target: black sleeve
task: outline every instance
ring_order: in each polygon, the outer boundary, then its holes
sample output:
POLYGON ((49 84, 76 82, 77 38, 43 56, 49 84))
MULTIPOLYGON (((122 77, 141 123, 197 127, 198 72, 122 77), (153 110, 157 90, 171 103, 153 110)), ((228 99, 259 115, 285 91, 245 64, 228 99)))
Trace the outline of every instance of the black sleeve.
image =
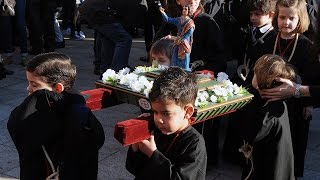
POLYGON ((204 46, 208 48, 205 54, 204 60, 208 63, 209 68, 213 70, 216 73, 221 72, 225 72, 226 68, 226 59, 224 53, 224 44, 223 35, 218 25, 213 18, 212 18, 208 27, 208 32, 206 40, 206 45, 204 46))
POLYGON ((50 92, 46 90, 41 90, 35 92, 31 95, 26 98, 22 104, 17 107, 11 112, 7 125, 8 130, 11 137, 19 153, 23 153, 27 156, 31 154, 36 149, 58 137, 62 132, 60 117, 53 106, 53 100, 48 95, 50 92))
POLYGON ((218 25, 214 19, 210 17, 206 14, 201 14, 194 19, 195 23, 195 30, 193 36, 193 40, 191 56, 191 62, 195 61, 200 60, 204 61, 206 65, 202 66, 194 70, 201 70, 206 69, 214 71, 216 73, 226 70, 226 59, 224 53, 224 48, 223 35, 218 25))

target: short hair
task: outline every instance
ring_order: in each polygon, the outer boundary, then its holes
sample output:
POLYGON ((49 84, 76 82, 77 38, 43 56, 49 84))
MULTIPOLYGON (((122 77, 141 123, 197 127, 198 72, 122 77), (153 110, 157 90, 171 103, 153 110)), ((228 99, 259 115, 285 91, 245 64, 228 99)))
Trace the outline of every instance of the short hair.
POLYGON ((154 81, 153 86, 149 95, 149 99, 151 102, 160 101, 167 102, 171 100, 175 102, 177 106, 183 107, 190 103, 194 105, 197 95, 198 90, 196 80, 195 74, 186 72, 179 67, 170 67, 160 74, 154 81))
POLYGON ((262 14, 267 14, 275 11, 276 3, 278 1, 274 0, 248 0, 247 2, 247 6, 249 11, 258 11, 264 13, 262 14))
POLYGON ((295 81, 296 74, 294 70, 293 66, 285 62, 283 58, 281 56, 270 54, 265 54, 257 60, 254 67, 254 71, 259 89, 268 89, 273 87, 273 83, 275 78, 279 77, 289 79, 295 81))
POLYGON ((151 46, 150 52, 149 50, 150 55, 151 53, 154 54, 163 54, 170 59, 171 59, 173 51, 174 41, 170 39, 163 38, 158 40, 151 46))
POLYGON ((279 10, 279 6, 281 6, 289 8, 293 8, 297 12, 299 19, 299 21, 296 30, 297 33, 302 33, 308 30, 310 22, 308 13, 307 8, 306 1, 304 0, 278 0, 274 17, 272 23, 273 27, 277 30, 278 30, 278 20, 279 10))
POLYGON ((73 65, 70 58, 66 55, 59 53, 51 52, 53 53, 46 53, 40 54, 34 57, 27 63, 26 68, 27 71, 32 73, 35 75, 40 77, 43 81, 47 83, 53 87, 58 83, 62 83, 64 86, 65 90, 69 90, 72 88, 75 81, 76 73, 76 69, 75 65, 73 65))

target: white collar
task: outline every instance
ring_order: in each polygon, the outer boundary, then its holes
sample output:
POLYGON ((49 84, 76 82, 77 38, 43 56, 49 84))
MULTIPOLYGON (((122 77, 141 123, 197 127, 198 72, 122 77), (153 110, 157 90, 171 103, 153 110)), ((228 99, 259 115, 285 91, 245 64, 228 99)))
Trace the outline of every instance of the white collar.
POLYGON ((270 24, 267 24, 259 28, 260 27, 254 27, 259 29, 257 30, 261 31, 259 32, 263 34, 267 31, 272 27, 272 26, 271 22, 270 24))

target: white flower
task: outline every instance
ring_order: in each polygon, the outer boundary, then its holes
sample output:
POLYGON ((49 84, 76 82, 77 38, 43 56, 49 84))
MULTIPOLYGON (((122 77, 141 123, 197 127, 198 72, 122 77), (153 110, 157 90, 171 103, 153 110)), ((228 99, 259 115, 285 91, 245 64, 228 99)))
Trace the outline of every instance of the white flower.
POLYGON ((111 69, 107 69, 106 72, 104 72, 102 76, 102 80, 104 83, 109 82, 113 82, 117 81, 119 77, 117 73, 113 70, 111 69))
POLYGON ((197 97, 195 102, 195 106, 198 107, 202 108, 206 106, 208 103, 208 101, 207 100, 203 101, 198 97, 197 97))
POLYGON ((119 84, 128 86, 132 83, 138 80, 138 75, 133 73, 131 73, 124 75, 120 76, 120 80, 119 84))
POLYGON ((137 66, 134 71, 133 73, 138 74, 145 72, 145 67, 143 66, 137 66))
POLYGON ((163 71, 169 68, 169 66, 158 64, 157 69, 161 71, 163 71))
POLYGON ((234 88, 233 90, 233 85, 229 85, 225 88, 228 94, 228 95, 233 96, 234 88))
POLYGON ((139 93, 144 89, 144 85, 142 84, 138 81, 136 81, 132 82, 129 86, 134 92, 139 92, 139 93))
POLYGON ((224 88, 220 86, 215 85, 214 87, 213 85, 213 89, 212 89, 216 96, 227 96, 228 94, 227 90, 224 88))
POLYGON ((217 81, 222 82, 224 80, 230 79, 229 78, 227 74, 223 72, 219 72, 217 76, 217 81))
POLYGON ((209 96, 208 92, 206 91, 200 91, 202 92, 198 92, 197 96, 201 102, 202 102, 206 101, 209 96))
POLYGON ((239 94, 240 90, 240 87, 236 84, 234 84, 233 87, 234 92, 232 92, 236 95, 239 94))
POLYGON ((133 73, 138 74, 139 74, 143 73, 157 70, 157 68, 151 66, 145 67, 147 66, 137 66, 134 71, 133 73))
POLYGON ((153 86, 153 82, 155 81, 149 81, 149 83, 145 84, 146 89, 145 89, 147 93, 148 91, 148 95, 151 90, 153 86))
POLYGON ((138 79, 139 83, 143 84, 144 86, 149 83, 149 82, 145 76, 140 76, 138 79))
POLYGON ((209 98, 209 95, 207 91, 198 91, 197 96, 195 103, 195 106, 198 107, 202 108, 206 106, 208 103, 207 99, 209 98))
POLYGON ((211 95, 210 100, 211 102, 216 103, 217 101, 217 97, 215 95, 211 95))
POLYGON ((120 75, 125 75, 129 73, 130 72, 130 68, 127 67, 122 69, 118 72, 118 75, 122 76, 120 75))
POLYGON ((233 86, 233 84, 229 79, 225 79, 221 81, 225 86, 233 86))
POLYGON ((143 92, 143 93, 148 99, 149 95, 149 94, 152 88, 153 84, 154 81, 151 81, 147 84, 145 84, 145 88, 146 87, 143 92))

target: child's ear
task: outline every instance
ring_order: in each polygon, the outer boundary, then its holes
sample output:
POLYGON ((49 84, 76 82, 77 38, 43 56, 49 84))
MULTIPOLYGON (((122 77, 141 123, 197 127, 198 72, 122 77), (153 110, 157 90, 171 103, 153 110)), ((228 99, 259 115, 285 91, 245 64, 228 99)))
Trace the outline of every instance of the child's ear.
POLYGON ((275 12, 273 11, 269 13, 269 16, 272 20, 274 18, 275 12))
POLYGON ((186 119, 190 119, 192 116, 194 112, 194 108, 192 104, 187 104, 184 109, 185 109, 186 112, 185 117, 186 119))
POLYGON ((57 83, 54 88, 56 92, 61 93, 63 90, 64 92, 64 85, 61 83, 57 83))

